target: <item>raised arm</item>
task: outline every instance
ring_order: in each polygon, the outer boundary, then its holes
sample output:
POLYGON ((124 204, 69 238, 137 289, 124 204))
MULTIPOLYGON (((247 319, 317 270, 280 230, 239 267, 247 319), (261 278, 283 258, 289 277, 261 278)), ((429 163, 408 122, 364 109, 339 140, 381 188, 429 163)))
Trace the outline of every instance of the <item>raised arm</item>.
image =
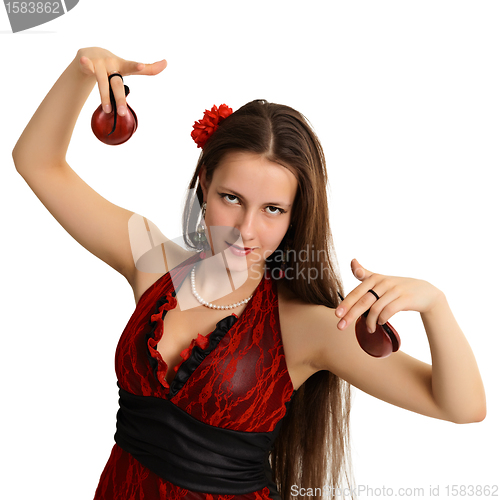
MULTIPOLYGON (((104 111, 110 112, 108 74, 115 72, 125 75, 157 75, 167 66, 165 60, 150 65, 125 60, 102 48, 91 47, 78 50, 75 58, 64 71, 37 109, 15 146, 12 154, 16 168, 40 200, 66 231, 88 250, 122 274, 130 281, 134 272, 134 262, 129 241, 128 222, 134 212, 121 208, 106 200, 85 183, 70 167, 66 161, 66 154, 76 121, 85 102, 97 81, 104 111)), ((120 78, 112 78, 111 83, 119 112, 122 106, 126 106, 124 86, 120 78)))
POLYGON ((486 414, 486 402, 483 384, 473 352, 451 311, 444 294, 428 282, 407 278, 391 277, 371 273, 353 261, 353 273, 363 282, 344 298, 336 310, 324 308, 316 316, 315 331, 323 332, 316 337, 316 351, 317 368, 331 371, 365 392, 390 403, 421 414, 458 423, 478 422, 484 419, 486 414), (374 358, 365 353, 358 345, 354 328, 356 319, 369 308, 367 326, 373 331, 377 322, 383 324, 398 311, 413 310, 420 312, 431 350, 432 366, 399 351, 384 359, 374 358), (367 292, 371 288, 381 297, 377 300, 373 294, 367 292))

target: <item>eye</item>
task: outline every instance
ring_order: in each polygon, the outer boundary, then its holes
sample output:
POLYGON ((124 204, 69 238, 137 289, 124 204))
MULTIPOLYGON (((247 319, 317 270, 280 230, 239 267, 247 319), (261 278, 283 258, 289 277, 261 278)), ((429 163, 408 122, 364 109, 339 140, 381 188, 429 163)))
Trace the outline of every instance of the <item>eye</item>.
MULTIPOLYGON (((223 199, 229 204, 236 205, 239 200, 240 199, 236 196, 231 194, 225 193, 218 193, 219 196, 223 199)), ((269 206, 267 207, 266 208, 266 213, 270 215, 275 216, 285 213, 286 213, 286 210, 273 206, 269 206), (267 209, 271 209, 271 211, 267 211, 267 209)))
POLYGON ((285 210, 277 207, 271 206, 269 206, 265 208, 268 209, 273 209, 276 211, 268 212, 272 215, 276 215, 285 213, 285 210))
POLYGON ((224 199, 230 204, 236 205, 236 203, 235 203, 238 199, 239 198, 234 195, 222 193, 219 193, 220 197, 224 199), (229 200, 228 198, 233 198, 233 200, 229 200))

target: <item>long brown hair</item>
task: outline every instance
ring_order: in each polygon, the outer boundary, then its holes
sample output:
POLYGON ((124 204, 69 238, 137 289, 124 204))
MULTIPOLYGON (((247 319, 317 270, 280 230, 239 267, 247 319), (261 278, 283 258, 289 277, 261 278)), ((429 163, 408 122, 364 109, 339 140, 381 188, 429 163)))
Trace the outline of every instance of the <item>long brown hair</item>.
MULTIPOLYGON (((327 174, 323 149, 312 128, 302 114, 290 107, 256 99, 243 106, 224 120, 205 145, 190 183, 183 214, 183 233, 185 243, 192 248, 198 248, 192 239, 199 216, 199 208, 203 201, 203 194, 198 179, 202 165, 206 170, 206 179, 210 181, 214 171, 225 154, 232 151, 239 151, 256 153, 291 170, 298 179, 298 187, 291 214, 291 226, 277 249, 266 261, 271 272, 282 264, 281 259, 284 254, 288 254, 283 282, 304 302, 334 308, 340 303, 336 292, 343 294, 342 283, 339 277, 329 224, 327 197, 327 174), (308 258, 302 260, 303 251, 308 258), (293 279, 288 279, 290 269, 293 279), (195 194, 199 200, 195 204, 195 194)), ((293 485, 299 488, 323 488, 331 488, 330 492, 339 487, 344 476, 349 484, 349 435, 350 385, 330 372, 323 370, 314 374, 299 388, 294 396, 270 455, 273 477, 284 500, 291 499, 293 485)))

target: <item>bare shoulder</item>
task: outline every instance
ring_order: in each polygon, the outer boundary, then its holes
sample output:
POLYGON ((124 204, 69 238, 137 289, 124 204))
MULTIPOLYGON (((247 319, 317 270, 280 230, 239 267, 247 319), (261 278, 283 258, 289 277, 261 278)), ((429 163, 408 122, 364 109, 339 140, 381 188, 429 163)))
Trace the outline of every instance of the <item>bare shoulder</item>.
POLYGON ((136 304, 147 289, 151 287, 155 282, 169 271, 187 259, 193 256, 196 252, 187 250, 172 240, 166 237, 157 225, 145 217, 137 213, 133 213, 128 220, 128 234, 130 253, 130 263, 122 273, 129 283, 133 290, 136 304))
MULTIPOLYGON (((316 320, 318 311, 333 311, 333 316, 335 310, 322 305, 308 303, 299 297, 291 290, 287 287, 284 281, 279 280, 277 286, 279 297, 280 313, 282 309, 285 316, 283 319, 291 318, 294 321, 298 321, 302 326, 316 320)), ((280 314, 280 320, 282 319, 280 314)))
POLYGON ((320 356, 325 340, 325 333, 333 329, 335 317, 335 310, 322 305, 308 303, 297 296, 282 282, 278 281, 279 312, 281 332, 287 365, 294 387, 297 388, 314 373, 322 369, 320 356))
POLYGON ((135 266, 127 279, 132 287, 136 304, 138 303, 142 295, 159 279, 169 271, 196 254, 194 251, 188 251, 170 240, 166 240, 159 245, 155 250, 156 255, 152 255, 151 258, 159 262, 157 266, 158 271, 154 272, 155 268, 153 267, 151 272, 146 272, 141 270, 141 266, 135 266), (163 261, 160 265, 160 257, 163 261))

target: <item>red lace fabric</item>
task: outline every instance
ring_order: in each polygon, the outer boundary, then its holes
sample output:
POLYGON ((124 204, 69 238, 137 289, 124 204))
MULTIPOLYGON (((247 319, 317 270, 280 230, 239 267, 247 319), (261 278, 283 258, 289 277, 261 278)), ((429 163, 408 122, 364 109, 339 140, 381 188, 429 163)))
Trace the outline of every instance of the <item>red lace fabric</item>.
MULTIPOLYGON (((115 368, 120 387, 133 394, 167 399, 197 419, 213 426, 248 432, 271 432, 286 413, 286 404, 292 397, 293 387, 286 365, 280 330, 276 284, 270 277, 264 276, 241 315, 227 331, 217 328, 206 337, 198 335, 181 354, 182 360, 175 368, 177 379, 182 369, 187 379, 172 397, 166 379, 167 367, 156 347, 163 334, 163 317, 177 305, 171 273, 166 273, 143 294, 126 326, 118 343, 115 359, 115 368), (210 336, 220 339, 214 347, 210 336), (186 371, 187 359, 192 367, 186 371)), ((242 495, 216 495, 186 490, 164 480, 143 466, 131 455, 115 444, 100 478, 94 500, 150 500, 179 499, 192 500, 271 499, 267 486, 259 491, 242 495)), ((183 275, 190 271, 191 265, 171 271, 183 275)))
POLYGON ((209 343, 210 335, 203 336, 198 333, 197 338, 192 340, 189 346, 180 353, 180 357, 184 360, 174 367, 174 372, 178 372, 180 366, 184 361, 188 360, 191 355, 193 348, 196 346, 200 347, 202 350, 206 349, 209 343))

